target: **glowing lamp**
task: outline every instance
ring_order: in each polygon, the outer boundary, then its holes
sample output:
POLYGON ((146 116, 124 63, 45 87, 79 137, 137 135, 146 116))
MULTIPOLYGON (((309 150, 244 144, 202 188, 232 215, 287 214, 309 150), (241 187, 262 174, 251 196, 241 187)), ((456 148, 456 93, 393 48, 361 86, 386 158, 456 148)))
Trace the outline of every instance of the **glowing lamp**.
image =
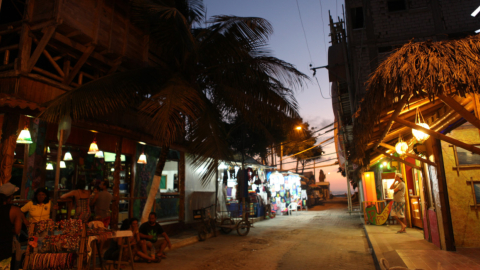
POLYGON ((387 166, 387 162, 383 162, 383 166, 387 166))
POLYGON ((103 151, 99 151, 95 154, 95 158, 104 158, 104 154, 103 151))
POLYGON ((49 146, 47 146, 47 153, 51 153, 50 150, 49 146))
POLYGON ((303 128, 301 126, 297 126, 296 129, 297 130, 301 130, 303 128))
POLYGON ((60 161, 60 168, 66 168, 66 164, 65 161, 60 161))
POLYGON ((408 150, 408 146, 406 142, 400 141, 395 145, 396 152, 400 155, 401 155, 405 154, 408 150))
POLYGON ((69 151, 65 153, 64 157, 64 161, 72 161, 73 159, 73 158, 70 152, 69 151))
POLYGON ((146 155, 143 153, 142 153, 139 158, 137 162, 139 164, 147 164, 146 155))
MULTIPOLYGON (((417 129, 412 129, 412 133, 415 138, 416 138, 418 142, 423 142, 428 139, 430 135, 427 134, 422 131, 416 130, 417 129)), ((424 123, 418 123, 416 124, 426 129, 430 129, 428 124, 424 123)))
POLYGON ((46 168, 46 170, 54 170, 54 168, 52 164, 53 163, 47 163, 46 168))
POLYGON ((31 137, 30 133, 28 129, 29 128, 24 128, 26 129, 22 130, 16 141, 17 144, 31 144, 33 143, 31 137))
POLYGON ((95 139, 94 140, 91 144, 88 151, 88 154, 95 154, 100 151, 99 150, 99 149, 95 139))

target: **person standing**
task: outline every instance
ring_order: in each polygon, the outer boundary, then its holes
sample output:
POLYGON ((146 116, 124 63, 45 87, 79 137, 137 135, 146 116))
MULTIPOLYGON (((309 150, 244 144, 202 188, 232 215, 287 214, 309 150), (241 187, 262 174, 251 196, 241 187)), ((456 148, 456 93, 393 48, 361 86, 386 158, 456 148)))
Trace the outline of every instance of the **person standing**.
POLYGON ((390 215, 395 218, 401 226, 401 230, 396 233, 406 233, 405 216, 405 184, 403 180, 403 177, 401 173, 396 173, 394 182, 389 189, 394 189, 394 195, 393 204, 390 215))
POLYGON ((99 220, 103 222, 106 228, 108 227, 110 222, 110 206, 112 199, 112 195, 108 191, 109 182, 107 180, 100 182, 99 189, 100 191, 96 193, 91 201, 91 206, 94 206, 95 220, 99 220))
POLYGON ((80 219, 85 223, 87 223, 90 217, 90 212, 91 214, 89 201, 90 199, 90 192, 89 190, 85 190, 86 185, 84 181, 79 181, 76 186, 76 190, 74 190, 62 195, 60 198, 63 199, 74 197, 75 199, 75 218, 80 219))
POLYGON ((168 245, 169 249, 171 249, 171 244, 170 240, 168 236, 164 231, 161 225, 156 222, 156 213, 152 211, 149 215, 148 222, 146 222, 141 225, 139 230, 141 238, 147 240, 147 245, 150 249, 154 246, 157 251, 156 256, 159 258, 166 258, 164 251, 168 245), (160 235, 165 239, 159 240, 160 235))
POLYGON ((13 194, 19 189, 16 186, 10 183, 4 183, 0 188, 0 259, 0 270, 10 270, 11 261, 12 257, 13 241, 15 235, 19 235, 21 230, 23 215, 19 208, 12 205, 13 194))
POLYGON ((22 207, 21 210, 24 214, 28 212, 29 215, 27 223, 26 221, 26 226, 33 222, 34 223, 42 220, 46 220, 50 219, 50 215, 51 203, 48 192, 45 188, 39 188, 35 191, 33 199, 22 207))

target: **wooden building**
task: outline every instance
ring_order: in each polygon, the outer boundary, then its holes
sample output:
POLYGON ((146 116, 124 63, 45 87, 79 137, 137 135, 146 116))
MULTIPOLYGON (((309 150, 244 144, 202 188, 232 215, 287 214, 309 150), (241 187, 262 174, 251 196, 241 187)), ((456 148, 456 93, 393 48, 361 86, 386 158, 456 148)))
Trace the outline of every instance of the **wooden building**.
MULTIPOLYGON (((58 148, 57 125, 44 123, 33 117, 41 111, 44 104, 69 91, 84 84, 110 74, 155 64, 157 57, 148 35, 130 21, 129 4, 127 0, 26 0, 22 1, 0 1, 0 105, 2 132, 0 151, 0 183, 16 180, 22 186, 21 199, 28 199, 33 189, 48 184, 53 172, 45 169, 48 163, 56 164, 58 148), (30 128, 33 144, 20 146, 15 143, 21 129, 30 128)), ((119 167, 112 162, 99 162, 85 154, 91 142, 95 139, 101 151, 121 155, 121 176, 115 174, 115 178, 123 177, 119 186, 114 187, 117 208, 120 201, 127 201, 129 216, 133 214, 135 205, 140 207, 145 196, 138 195, 139 179, 148 182, 154 177, 155 170, 151 168, 149 174, 140 176, 139 169, 145 172, 145 168, 135 162, 143 152, 151 151, 151 163, 155 163, 156 140, 142 132, 141 125, 127 112, 90 121, 73 123, 61 152, 69 152, 73 157, 73 161, 64 160, 63 154, 59 160, 66 162, 68 174, 62 171, 60 177, 68 178, 65 183, 74 182, 82 175, 87 181, 92 169, 99 175, 94 179, 109 179, 119 167)), ((164 198, 175 199, 179 209, 173 219, 183 221, 185 217, 185 155, 181 147, 175 147, 168 159, 177 164, 176 186, 165 190, 164 198)))

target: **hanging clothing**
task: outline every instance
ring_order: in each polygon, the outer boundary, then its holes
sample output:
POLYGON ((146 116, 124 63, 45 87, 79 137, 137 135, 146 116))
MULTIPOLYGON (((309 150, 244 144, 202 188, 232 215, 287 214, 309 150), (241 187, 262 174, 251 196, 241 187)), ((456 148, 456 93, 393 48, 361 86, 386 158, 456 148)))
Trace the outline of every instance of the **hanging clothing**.
POLYGON ((223 184, 226 185, 227 185, 228 179, 228 170, 226 169, 224 169, 223 176, 223 184))

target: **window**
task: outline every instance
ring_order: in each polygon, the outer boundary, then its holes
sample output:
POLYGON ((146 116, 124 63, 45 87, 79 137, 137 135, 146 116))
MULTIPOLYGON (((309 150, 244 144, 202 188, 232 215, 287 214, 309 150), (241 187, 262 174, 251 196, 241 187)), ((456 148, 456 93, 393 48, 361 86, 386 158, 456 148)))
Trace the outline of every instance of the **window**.
POLYGON ((390 12, 406 10, 407 8, 406 1, 404 0, 390 0, 386 2, 388 3, 387 4, 388 10, 390 12))
POLYGON ((476 154, 474 154, 471 152, 459 147, 456 147, 457 154, 458 158, 458 164, 459 166, 464 165, 480 165, 480 155, 476 154))
POLYGON ((355 29, 359 29, 364 27, 364 19, 363 8, 361 7, 357 7, 355 8, 351 8, 351 20, 352 28, 355 29))

